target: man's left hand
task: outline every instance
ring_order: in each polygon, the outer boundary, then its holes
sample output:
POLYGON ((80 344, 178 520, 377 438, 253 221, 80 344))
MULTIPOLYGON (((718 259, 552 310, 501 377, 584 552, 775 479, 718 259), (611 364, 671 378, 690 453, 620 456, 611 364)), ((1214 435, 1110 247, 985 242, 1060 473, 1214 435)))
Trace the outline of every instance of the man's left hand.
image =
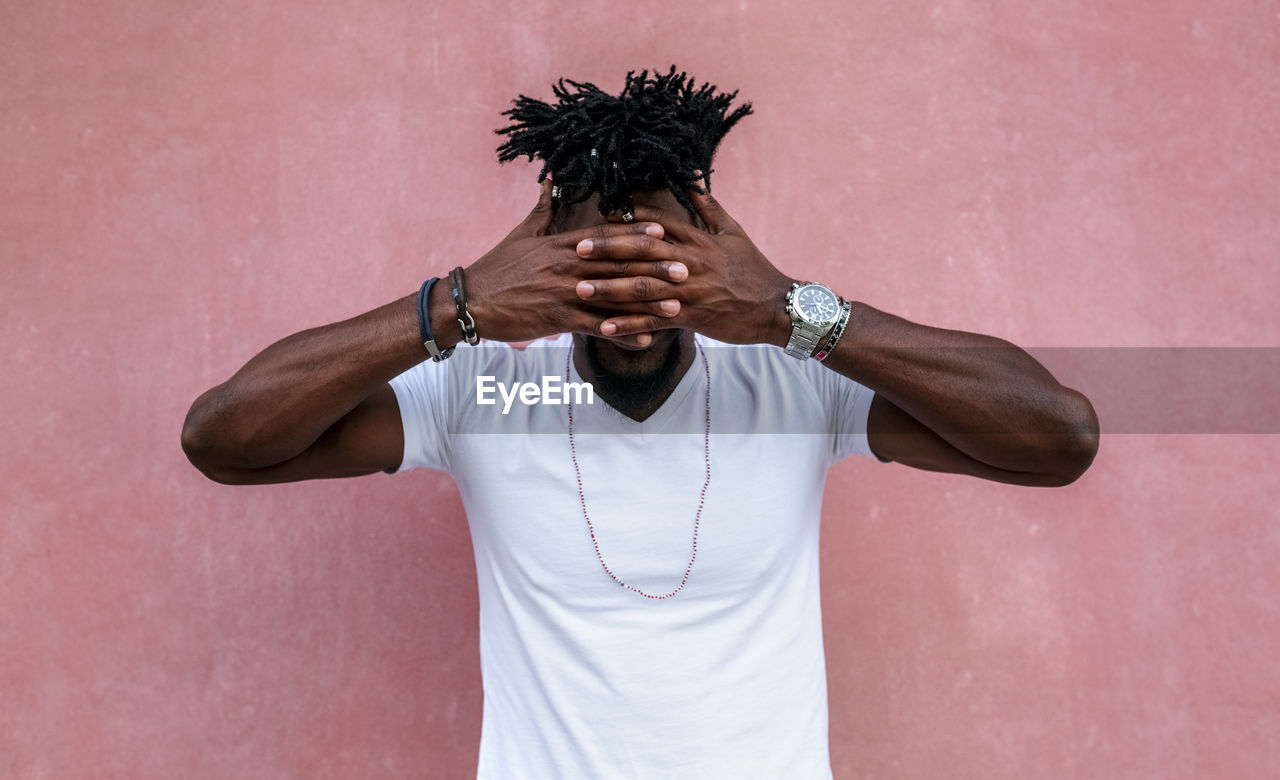
MULTIPOLYGON (((690 328, 720 342, 739 344, 766 343, 785 346, 791 330, 790 318, 785 314, 785 295, 793 281, 774 267, 749 238, 743 229, 710 194, 689 190, 689 196, 705 226, 705 230, 676 218, 669 210, 639 205, 634 210, 635 221, 660 222, 666 234, 662 241, 643 236, 615 236, 584 241, 578 245, 578 255, 591 261, 612 261, 618 276, 626 276, 624 265, 629 262, 678 261, 688 267, 689 278, 677 286, 674 296, 681 302, 680 313, 674 317, 659 317, 648 314, 621 314, 606 321, 615 325, 617 335, 641 334, 668 328, 690 328)), ((605 310, 612 303, 646 301, 653 294, 639 285, 607 279, 591 279, 578 284, 578 297, 605 310)))

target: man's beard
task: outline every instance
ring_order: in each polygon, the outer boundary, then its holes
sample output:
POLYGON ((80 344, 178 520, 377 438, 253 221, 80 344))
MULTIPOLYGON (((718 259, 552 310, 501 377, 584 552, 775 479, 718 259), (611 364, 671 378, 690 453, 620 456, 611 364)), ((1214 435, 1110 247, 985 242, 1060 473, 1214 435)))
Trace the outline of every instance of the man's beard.
POLYGON ((603 341, 593 338, 586 338, 585 357, 594 375, 593 380, 597 390, 610 404, 622 408, 644 408, 660 392, 671 389, 671 383, 680 363, 681 350, 679 338, 672 341, 656 367, 647 371, 627 371, 628 368, 635 368, 639 354, 628 360, 628 356, 620 355, 615 359, 628 361, 625 366, 614 365, 612 371, 599 351, 599 346, 603 341))

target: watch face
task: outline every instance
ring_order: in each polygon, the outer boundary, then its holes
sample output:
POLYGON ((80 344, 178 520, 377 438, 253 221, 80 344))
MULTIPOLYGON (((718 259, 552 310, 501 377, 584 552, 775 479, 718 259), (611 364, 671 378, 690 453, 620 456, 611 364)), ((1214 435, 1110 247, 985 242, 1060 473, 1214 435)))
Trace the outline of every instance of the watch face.
POLYGON ((797 290, 793 300, 793 305, 797 313, 806 321, 819 326, 834 323, 837 318, 840 304, 836 295, 830 290, 823 286, 815 284, 808 284, 797 290))

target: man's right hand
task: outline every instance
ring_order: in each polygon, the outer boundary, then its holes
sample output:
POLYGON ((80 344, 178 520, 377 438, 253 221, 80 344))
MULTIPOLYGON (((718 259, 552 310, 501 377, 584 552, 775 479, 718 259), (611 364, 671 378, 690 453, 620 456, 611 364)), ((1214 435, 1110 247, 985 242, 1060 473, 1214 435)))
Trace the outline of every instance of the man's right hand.
MULTIPOLYGON (((657 297, 688 277, 683 265, 669 261, 598 262, 584 261, 575 248, 583 240, 645 233, 656 242, 664 236, 662 225, 653 222, 609 223, 571 232, 550 234, 554 210, 551 194, 552 183, 549 178, 543 182, 537 205, 513 231, 488 253, 465 269, 469 309, 475 321, 477 334, 486 339, 508 342, 528 341, 569 331, 609 337, 599 329, 602 322, 621 313, 647 313, 670 318, 679 313, 679 303, 672 297, 657 297), (654 291, 655 300, 609 302, 607 310, 589 306, 575 292, 579 281, 603 278, 634 284, 654 291)), ((449 320, 440 331, 451 343, 461 334, 452 315, 452 300, 447 300, 449 320)), ((630 344, 637 336, 610 337, 630 344)))
MULTIPOLYGON (((182 429, 182 447, 195 466, 215 481, 238 484, 262 483, 351 476, 392 469, 402 462, 404 441, 397 399, 388 381, 428 358, 419 334, 417 292, 352 319, 297 333, 268 346, 225 382, 203 393, 193 404, 182 429)), ((662 227, 653 223, 611 224, 549 236, 553 212, 548 181, 533 212, 490 252, 466 269, 469 305, 479 335, 491 340, 524 341, 565 332, 601 333, 599 324, 620 312, 654 312, 666 318, 677 313, 659 307, 688 272, 675 261, 585 260, 575 249, 582 239, 621 236, 660 241, 662 227), (576 295, 579 281, 604 278, 634 280, 633 298, 607 302, 607 309, 592 309, 576 295)), ((451 346, 462 337, 446 282, 433 287, 430 313, 433 332, 441 346, 451 346)), ((639 336, 613 337, 625 344, 639 336)))

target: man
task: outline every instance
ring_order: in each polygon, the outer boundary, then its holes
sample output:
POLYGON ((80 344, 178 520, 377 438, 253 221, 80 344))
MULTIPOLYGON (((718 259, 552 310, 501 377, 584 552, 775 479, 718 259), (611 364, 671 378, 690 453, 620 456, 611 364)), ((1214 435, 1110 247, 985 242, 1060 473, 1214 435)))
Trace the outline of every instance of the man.
POLYGON ((1085 471, 1096 453, 1097 422, 1088 400, 1060 384, 1025 352, 997 338, 921 326, 785 276, 767 260, 709 192, 712 157, 723 135, 751 109, 673 69, 667 74, 630 74, 620 96, 562 80, 555 105, 520 97, 500 160, 526 155, 544 162, 540 200, 529 216, 486 256, 413 294, 356 318, 292 335, 261 352, 225 383, 196 399, 183 430, 183 446, 193 463, 213 480, 236 484, 277 482, 433 467, 456 477, 471 527, 480 593, 484 702, 479 777, 828 778, 826 687, 818 583, 818 519, 827 468, 854 452, 922 468, 1026 485, 1065 485, 1085 471), (588 383, 596 396, 530 399, 505 387, 588 383), (557 337, 517 351, 507 343, 557 337))

